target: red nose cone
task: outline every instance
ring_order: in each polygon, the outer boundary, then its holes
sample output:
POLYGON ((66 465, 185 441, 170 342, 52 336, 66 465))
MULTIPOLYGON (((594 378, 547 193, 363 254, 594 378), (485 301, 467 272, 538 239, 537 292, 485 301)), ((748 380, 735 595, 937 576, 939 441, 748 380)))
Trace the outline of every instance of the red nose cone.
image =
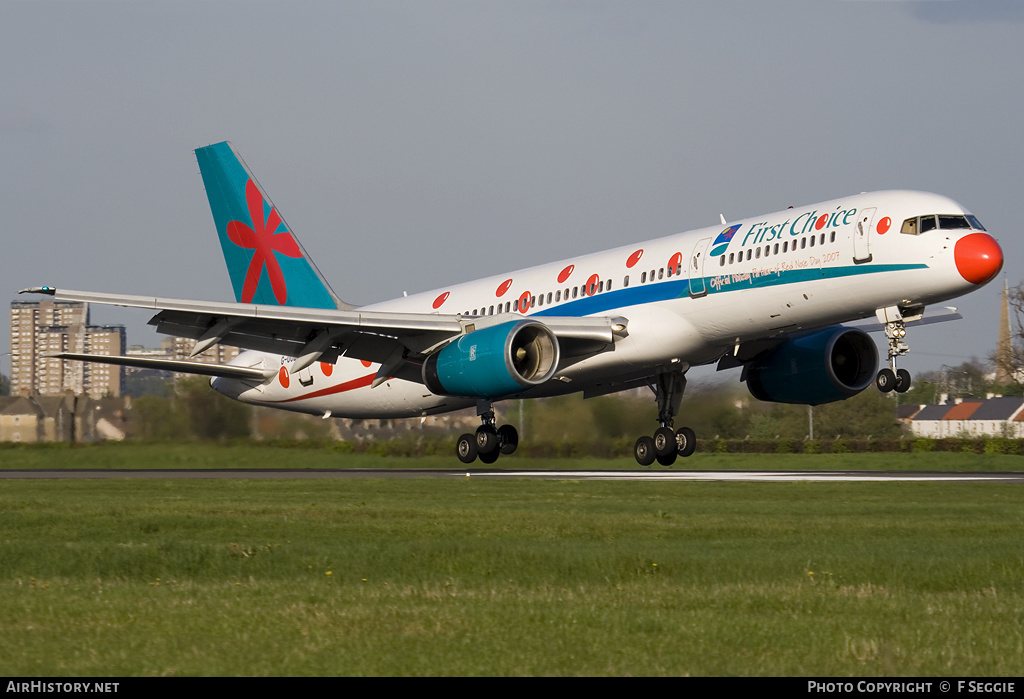
POLYGON ((1001 269, 1003 262, 1003 257, 1001 249, 997 242, 990 235, 983 233, 974 233, 961 238, 956 244, 954 250, 954 258, 957 269, 964 279, 974 284, 983 284, 995 276, 1001 269))

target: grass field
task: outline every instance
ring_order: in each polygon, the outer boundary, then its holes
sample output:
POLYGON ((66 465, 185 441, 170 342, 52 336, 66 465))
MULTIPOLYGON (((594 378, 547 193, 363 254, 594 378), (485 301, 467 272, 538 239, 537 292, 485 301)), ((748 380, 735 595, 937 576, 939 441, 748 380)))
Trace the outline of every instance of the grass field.
MULTIPOLYGON (((0 493, 0 674, 12 676, 87 675, 1018 675, 1024 664, 1024 489, 1013 485, 918 483, 659 483, 469 480, 204 480, 4 481, 0 493)), ((147 464, 166 463, 173 449, 162 449, 147 464)), ((706 457, 718 468, 741 456, 706 457)), ((794 456, 795 469, 822 457, 794 456)))
MULTIPOLYGON (((0 469, 82 468, 87 469, 141 469, 288 468, 399 468, 452 469, 462 466, 454 457, 454 439, 451 454, 407 458, 349 453, 330 448, 298 445, 290 447, 269 446, 258 443, 227 444, 203 443, 117 443, 70 446, 62 444, 46 445, 0 446, 0 469)), ((731 454, 699 453, 675 463, 674 470, 755 470, 766 469, 789 470, 901 470, 1024 471, 1024 457, 1012 455, 941 452, 918 453, 882 452, 839 454, 731 454)), ((531 458, 516 455, 501 458, 493 467, 508 469, 641 469, 632 458, 604 459, 590 457, 572 458, 531 458)), ((478 461, 472 467, 489 468, 478 461)), ((655 463, 653 470, 663 469, 655 463)))

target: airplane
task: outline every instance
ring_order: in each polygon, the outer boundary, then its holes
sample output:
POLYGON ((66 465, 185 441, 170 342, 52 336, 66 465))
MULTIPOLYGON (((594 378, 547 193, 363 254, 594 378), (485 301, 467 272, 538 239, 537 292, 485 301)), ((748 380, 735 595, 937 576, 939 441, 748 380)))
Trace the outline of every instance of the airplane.
POLYGON ((588 398, 646 386, 655 394, 658 428, 635 442, 634 456, 639 465, 668 465, 695 452, 696 436, 691 428, 674 426, 690 367, 716 364, 719 370, 739 367, 750 393, 759 400, 814 405, 850 398, 874 383, 880 391, 907 391, 913 378, 895 360, 907 353, 906 326, 960 316, 956 312, 925 318, 925 308, 974 291, 995 277, 1004 263, 1001 248, 973 214, 944 195, 911 191, 877 191, 838 199, 716 225, 358 307, 339 299, 233 146, 225 141, 195 150, 235 297, 234 303, 67 290, 46 286, 23 290, 64 300, 151 309, 157 332, 196 339, 193 356, 221 342, 244 350, 226 365, 64 352, 55 357, 208 375, 213 389, 241 402, 330 417, 415 418, 475 407, 481 427, 455 441, 459 461, 491 463, 517 449, 518 435, 513 425, 497 425, 493 405, 503 400, 546 397, 581 392, 588 398), (872 327, 886 332, 889 359, 881 369, 874 340, 855 322, 873 318, 872 327))

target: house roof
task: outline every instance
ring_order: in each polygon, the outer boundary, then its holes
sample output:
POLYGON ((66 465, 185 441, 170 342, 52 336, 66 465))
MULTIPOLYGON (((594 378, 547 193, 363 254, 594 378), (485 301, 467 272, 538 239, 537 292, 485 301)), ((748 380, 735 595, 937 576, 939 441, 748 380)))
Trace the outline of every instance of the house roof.
POLYGON ((946 405, 925 405, 913 418, 914 421, 933 420, 938 420, 942 419, 952 406, 946 405))
POLYGON ((979 420, 1008 420, 1018 413, 1024 405, 1024 398, 1020 397, 1000 397, 991 399, 985 401, 977 411, 972 415, 972 419, 979 420))
POLYGON ((982 402, 971 402, 965 401, 951 407, 941 419, 946 420, 964 420, 971 419, 973 414, 981 407, 982 402))

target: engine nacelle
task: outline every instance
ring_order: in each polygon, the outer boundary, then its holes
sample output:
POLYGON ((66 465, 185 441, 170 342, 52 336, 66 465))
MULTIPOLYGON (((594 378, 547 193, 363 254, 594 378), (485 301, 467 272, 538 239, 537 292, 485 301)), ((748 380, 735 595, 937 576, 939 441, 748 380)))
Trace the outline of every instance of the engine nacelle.
POLYGON ((559 362, 560 352, 557 338, 547 326, 533 320, 520 320, 501 324, 468 333, 427 358, 422 367, 422 379, 427 388, 434 394, 494 399, 515 394, 547 381, 554 375, 559 362))
POLYGON ((815 405, 845 399, 857 394, 873 382, 878 362, 878 353, 874 342, 864 331, 839 326, 788 340, 747 366, 744 376, 751 394, 759 400, 785 403, 815 405))

